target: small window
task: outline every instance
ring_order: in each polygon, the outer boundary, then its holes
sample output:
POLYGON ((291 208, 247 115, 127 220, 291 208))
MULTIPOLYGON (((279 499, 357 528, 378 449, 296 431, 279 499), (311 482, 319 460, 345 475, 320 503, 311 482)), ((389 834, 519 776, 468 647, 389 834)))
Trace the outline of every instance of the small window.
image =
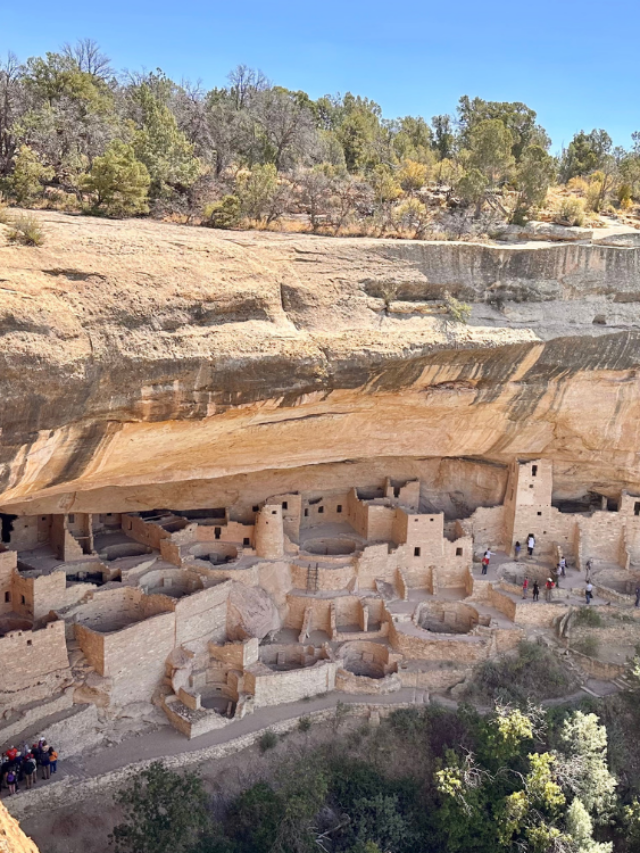
POLYGON ((221 535, 221 528, 219 527, 215 527, 214 530, 215 539, 218 540, 220 539, 221 535))
POLYGON ((111 517, 112 515, 112 513, 110 512, 106 514, 107 517, 111 517))
POLYGON ((416 516, 414 519, 414 522, 418 522, 419 520, 416 516))
POLYGON ((463 549, 459 547, 457 548, 456 549, 456 556, 459 557, 463 556, 463 549))
POLYGON ((337 505, 336 510, 336 511, 338 514, 342 513, 342 509, 343 509, 342 505, 337 505))
POLYGON ((322 506, 321 505, 318 509, 318 513, 321 514, 325 513, 324 512, 324 507, 322 506))
POLYGON ((47 519, 46 515, 45 517, 41 517, 42 522, 43 521, 46 521, 47 519))
POLYGON ((28 646, 32 646, 32 640, 27 640, 26 645, 28 646))
POLYGON ((21 603, 22 605, 26 605, 26 600, 24 595, 22 595, 21 598, 21 603))
POLYGON ((304 512, 304 516, 307 517, 308 517, 309 512, 307 507, 306 509, 305 507, 304 512))
POLYGON ((541 511, 538 511, 537 514, 539 516, 543 515, 542 514, 541 511))
POLYGON ((414 556, 416 557, 420 557, 421 553, 421 551, 420 547, 415 547, 414 550, 414 556))
POLYGON ((75 522, 75 516, 74 514, 70 514, 69 516, 68 514, 68 521, 70 524, 74 524, 75 522))
POLYGON ((283 510, 287 510, 288 508, 288 503, 287 501, 283 501, 282 504, 282 508, 283 510))
POLYGON ((272 515, 276 515, 277 514, 277 510, 272 510, 272 515))
POLYGON ((532 485, 531 483, 529 486, 530 489, 533 489, 534 487, 533 483, 532 485))
POLYGON ((250 546, 250 538, 244 538, 243 541, 243 546, 248 547, 250 546))
POLYGON ((532 476, 535 477, 537 476, 538 468, 538 466, 537 465, 533 465, 532 468, 532 476))
POLYGON ((5 604, 6 603, 10 603, 11 601, 11 595, 10 591, 6 591, 4 597, 5 604))
POLYGON ((634 508, 634 512, 635 516, 640 516, 640 502, 635 502, 634 508))
POLYGON ((433 517, 429 519, 431 521, 429 522, 433 522, 435 519, 433 517))
POLYGON ((253 512, 257 512, 259 511, 259 507, 258 505, 254 505, 252 509, 253 512))

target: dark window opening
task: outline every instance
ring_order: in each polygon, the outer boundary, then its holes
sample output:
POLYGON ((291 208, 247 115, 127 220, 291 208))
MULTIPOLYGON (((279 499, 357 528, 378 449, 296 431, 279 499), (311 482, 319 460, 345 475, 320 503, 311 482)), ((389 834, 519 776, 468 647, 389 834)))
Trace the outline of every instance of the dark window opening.
POLYGON ((537 465, 533 465, 532 468, 532 476, 535 477, 537 476, 538 468, 538 466, 537 465))
POLYGON ((247 547, 250 546, 250 538, 244 538, 243 541, 243 546, 247 547))
POLYGON ((26 605, 26 600, 24 595, 22 595, 21 598, 21 603, 22 605, 26 605))
POLYGON ((635 502, 634 507, 634 515, 636 516, 640 516, 640 502, 635 502))
POLYGON ((70 514, 69 516, 68 514, 68 521, 70 524, 74 524, 75 522, 75 516, 74 514, 70 514))
POLYGON ((47 520, 47 519, 46 515, 45 517, 41 517, 41 519, 43 522, 47 520))
POLYGON ((532 485, 531 483, 529 486, 530 489, 533 489, 534 487, 533 483, 532 485))
POLYGON ((309 512, 308 508, 305 508, 304 511, 304 516, 307 517, 308 517, 309 512))
POLYGON ((318 509, 318 513, 320 514, 324 513, 324 508, 325 507, 321 506, 318 509))
POLYGON ((221 528, 219 527, 215 527, 214 530, 215 539, 218 540, 220 539, 221 535, 221 528))
POLYGON ((414 550, 414 555, 415 557, 419 557, 421 555, 421 551, 420 547, 415 547, 414 550))
POLYGON ((258 512, 260 508, 259 507, 258 505, 254 505, 252 509, 253 512, 258 512))
POLYGON ((538 516, 541 516, 542 514, 541 510, 540 512, 539 510, 537 513, 538 516))
POLYGON ((1 529, 1 541, 5 543, 9 543, 11 538, 11 533, 14 528, 13 523, 18 516, 15 515, 0 513, 1 529))
POLYGON ((32 646, 32 640, 27 640, 27 646, 32 646))
POLYGON ((336 511, 338 514, 342 513, 342 505, 337 505, 336 510, 336 511))
POLYGON ((272 510, 272 515, 276 515, 277 514, 277 510, 272 510))
POLYGON ((11 595, 10 591, 6 591, 5 594, 4 599, 5 603, 10 603, 11 599, 11 595))
POLYGON ((283 501, 282 504, 282 508, 283 510, 287 510, 288 508, 288 503, 287 501, 283 501))
POLYGON ((456 548, 456 556, 461 557, 459 556, 463 556, 463 549, 461 548, 456 548))

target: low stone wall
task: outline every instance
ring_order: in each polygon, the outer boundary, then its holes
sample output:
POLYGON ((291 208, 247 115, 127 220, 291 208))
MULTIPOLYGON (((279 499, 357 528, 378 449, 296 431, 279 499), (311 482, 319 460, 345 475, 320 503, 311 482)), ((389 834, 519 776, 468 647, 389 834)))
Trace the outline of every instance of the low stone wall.
POLYGON ((626 664, 620 664, 600 661, 596 659, 583 654, 571 648, 570 653, 576 663, 584 673, 593 678, 606 681, 621 677, 625 674, 627 668, 626 664))
POLYGON ((516 610, 515 621, 518 625, 522 625, 534 627, 553 627, 556 622, 565 615, 568 610, 568 605, 560 602, 553 603, 549 603, 542 601, 535 602, 529 601, 523 601, 516 604, 516 610))
POLYGON ((372 678, 365 676, 359 676, 344 669, 339 669, 336 674, 335 689, 352 694, 386 695, 397 691, 401 689, 403 685, 397 674, 393 673, 379 679, 372 678))
POLYGON ((453 667, 431 668, 423 670, 415 669, 403 669, 399 667, 397 675, 400 680, 402 687, 439 691, 446 690, 465 680, 471 671, 471 667, 453 667))
POLYGON ((9 743, 20 733, 32 727, 36 727, 41 719, 68 709, 73 705, 73 688, 64 692, 52 700, 43 702, 34 707, 24 710, 16 720, 8 725, 0 725, 0 752, 3 752, 13 744, 9 743))

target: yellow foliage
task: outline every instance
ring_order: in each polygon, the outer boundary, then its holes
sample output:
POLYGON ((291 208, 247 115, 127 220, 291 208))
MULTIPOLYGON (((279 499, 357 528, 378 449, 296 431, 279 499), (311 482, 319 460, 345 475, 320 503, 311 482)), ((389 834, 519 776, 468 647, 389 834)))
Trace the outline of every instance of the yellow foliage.
POLYGON ((408 192, 419 190, 423 187, 428 177, 429 171, 429 166, 411 159, 407 159, 403 161, 401 168, 398 173, 398 180, 402 189, 408 192))

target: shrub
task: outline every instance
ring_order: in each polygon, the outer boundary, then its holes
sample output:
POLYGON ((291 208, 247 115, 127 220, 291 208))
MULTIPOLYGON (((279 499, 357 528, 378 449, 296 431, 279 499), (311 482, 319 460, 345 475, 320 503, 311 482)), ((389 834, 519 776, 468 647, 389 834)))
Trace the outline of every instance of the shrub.
POLYGON ((276 733, 269 729, 263 733, 260 737, 258 742, 261 752, 264 753, 271 749, 275 748, 278 742, 278 739, 276 733))
POLYGON ((585 207, 582 199, 574 198, 567 198, 562 200, 556 221, 561 224, 565 224, 571 226, 582 226, 584 222, 585 207))
POLYGON ((20 215, 10 222, 10 230, 8 236, 9 241, 28 246, 42 246, 44 242, 45 238, 43 230, 35 217, 31 215, 20 215))
POLYGON ((471 314, 471 306, 459 300, 447 293, 445 297, 445 301, 449 317, 456 322, 466 324, 471 314))
POLYGON ((579 640, 574 644, 573 648, 577 651, 589 657, 596 657, 598 653, 600 645, 599 640, 593 636, 588 636, 579 640))
POLYGON ((535 702, 564 695, 573 688, 571 676, 563 667, 561 663, 550 650, 535 643, 523 641, 519 644, 516 656, 506 656, 500 659, 487 661, 476 668, 471 681, 465 692, 465 696, 485 704, 493 704, 497 702, 504 704, 514 703, 521 705, 531 701, 535 702))
POLYGON ((239 223, 241 216, 241 204, 239 198, 233 194, 229 194, 224 196, 222 200, 207 206, 204 212, 206 218, 202 224, 208 227, 223 229, 231 228, 239 223))
POLYGON ((0 195, 0 224, 9 224, 10 221, 8 211, 8 206, 1 192, 0 195))
POLYGON ((598 611, 585 606, 580 609, 576 615, 575 620, 575 626, 585 626, 595 628, 603 626, 603 619, 598 611))
POLYGON ((310 730, 312 723, 311 719, 307 716, 299 718, 298 726, 299 730, 306 733, 310 730))

